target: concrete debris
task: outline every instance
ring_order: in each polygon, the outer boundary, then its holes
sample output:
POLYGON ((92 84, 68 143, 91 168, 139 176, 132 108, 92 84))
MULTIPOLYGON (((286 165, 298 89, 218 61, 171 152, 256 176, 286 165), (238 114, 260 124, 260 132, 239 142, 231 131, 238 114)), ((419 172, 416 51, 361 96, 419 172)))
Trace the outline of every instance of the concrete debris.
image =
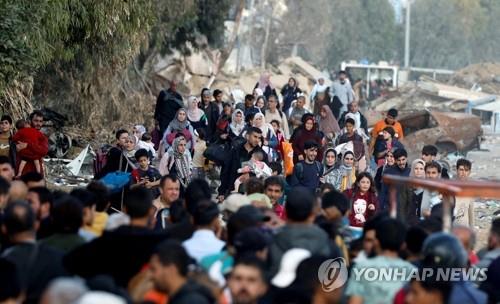
POLYGON ((433 144, 437 146, 441 152, 447 154, 451 152, 464 151, 479 147, 479 137, 482 133, 480 117, 464 113, 444 112, 423 110, 403 116, 399 120, 404 127, 405 132, 405 136, 401 141, 407 149, 409 154, 410 159, 420 156, 421 150, 425 144, 433 144))

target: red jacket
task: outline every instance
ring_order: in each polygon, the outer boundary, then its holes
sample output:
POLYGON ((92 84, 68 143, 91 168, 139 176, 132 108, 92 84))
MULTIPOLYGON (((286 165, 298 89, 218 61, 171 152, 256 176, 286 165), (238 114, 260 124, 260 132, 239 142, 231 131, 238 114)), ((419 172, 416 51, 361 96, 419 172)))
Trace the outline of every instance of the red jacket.
POLYGON ((375 193, 368 192, 364 194, 357 192, 352 189, 347 189, 344 193, 351 202, 351 211, 349 215, 350 226, 363 227, 365 222, 373 216, 377 212, 378 206, 378 199, 375 193), (367 207, 371 204, 375 205, 375 209, 371 210, 367 207))
MULTIPOLYGON (((15 133, 11 139, 16 143, 23 142, 28 144, 26 148, 21 150, 17 152, 17 156, 16 173, 22 159, 32 161, 28 161, 21 175, 30 172, 34 172, 36 169, 34 165, 33 160, 39 160, 42 166, 43 161, 43 157, 47 156, 48 150, 48 140, 46 136, 38 130, 34 128, 23 128, 15 133)), ((42 175, 43 173, 43 165, 42 168, 42 175)))

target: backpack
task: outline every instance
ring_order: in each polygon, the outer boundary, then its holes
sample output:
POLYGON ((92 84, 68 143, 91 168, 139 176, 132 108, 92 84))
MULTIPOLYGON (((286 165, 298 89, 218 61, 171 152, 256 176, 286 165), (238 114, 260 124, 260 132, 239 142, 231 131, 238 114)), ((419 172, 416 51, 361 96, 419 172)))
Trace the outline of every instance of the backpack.
POLYGON ((110 144, 105 144, 98 148, 95 153, 96 155, 94 159, 93 165, 94 169, 94 176, 95 176, 99 175, 102 171, 102 170, 106 165, 108 159, 108 155, 110 150, 113 146, 109 145, 110 144))
MULTIPOLYGON (((297 162, 299 163, 295 164, 296 170, 296 176, 300 182, 304 177, 304 171, 303 162, 297 162)), ((317 168, 317 173, 321 172, 322 165, 319 161, 315 161, 315 164, 317 168)))

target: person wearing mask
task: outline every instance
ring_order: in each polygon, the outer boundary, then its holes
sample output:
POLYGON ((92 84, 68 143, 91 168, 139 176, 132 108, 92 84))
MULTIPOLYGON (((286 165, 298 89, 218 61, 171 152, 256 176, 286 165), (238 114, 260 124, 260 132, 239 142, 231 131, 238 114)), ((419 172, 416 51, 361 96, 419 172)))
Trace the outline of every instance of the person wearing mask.
POLYGON ((161 91, 157 99, 155 109, 154 115, 154 119, 158 122, 160 134, 164 134, 169 124, 176 115, 176 114, 179 109, 184 107, 184 103, 181 95, 177 91, 177 86, 178 82, 175 80, 171 80, 169 83, 169 89, 161 91))
POLYGON ((319 186, 320 179, 323 175, 323 167, 321 163, 316 160, 318 152, 318 144, 314 141, 306 141, 304 144, 304 149, 305 159, 298 162, 294 165, 293 173, 290 178, 290 186, 295 187, 300 186, 309 189, 310 193, 314 193, 319 186))
POLYGON ((336 117, 338 118, 345 112, 347 112, 347 105, 353 101, 354 101, 354 94, 350 83, 347 78, 347 75, 345 71, 340 71, 339 73, 338 80, 333 83, 331 87, 331 91, 330 93, 333 98, 337 97, 341 103, 341 107, 339 112, 336 117))

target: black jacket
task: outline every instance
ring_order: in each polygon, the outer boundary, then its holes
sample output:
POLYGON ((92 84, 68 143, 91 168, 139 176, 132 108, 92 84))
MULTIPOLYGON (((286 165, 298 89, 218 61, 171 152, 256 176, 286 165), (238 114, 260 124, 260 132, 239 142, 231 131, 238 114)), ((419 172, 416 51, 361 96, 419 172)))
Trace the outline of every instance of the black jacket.
POLYGON ((21 243, 7 249, 1 255, 11 262, 16 265, 23 289, 26 289, 26 299, 24 303, 38 303, 47 285, 55 278, 66 275, 62 262, 63 253, 44 244, 26 243, 21 243))
POLYGON ((193 281, 187 281, 169 300, 169 304, 207 304, 216 302, 214 297, 208 289, 204 287, 193 281))
POLYGON ((127 226, 122 226, 110 232, 106 232, 100 237, 75 249, 67 254, 64 258, 64 265, 70 273, 86 278, 90 278, 100 274, 106 274, 112 276, 119 286, 126 288, 130 279, 136 275, 148 261, 158 243, 167 238, 168 234, 161 232, 156 232, 146 228, 127 226))
POLYGON ((244 146, 246 141, 236 146, 232 147, 229 153, 230 157, 222 166, 221 175, 221 184, 218 190, 219 195, 223 195, 227 196, 234 188, 234 183, 238 176, 237 170, 240 168, 242 163, 250 160, 251 156, 253 152, 258 150, 262 152, 264 156, 264 162, 268 163, 267 162, 268 157, 261 147, 255 147, 252 151, 248 152, 244 146))
POLYGON ((200 106, 204 112, 208 122, 206 130, 206 138, 208 142, 212 142, 216 132, 217 122, 219 118, 219 109, 217 104, 213 102, 210 102, 206 108, 202 102, 200 106))
POLYGON ((169 90, 162 90, 158 96, 155 109, 154 117, 159 123, 162 136, 169 124, 174 118, 178 110, 184 106, 183 100, 181 95, 168 89, 169 90))

